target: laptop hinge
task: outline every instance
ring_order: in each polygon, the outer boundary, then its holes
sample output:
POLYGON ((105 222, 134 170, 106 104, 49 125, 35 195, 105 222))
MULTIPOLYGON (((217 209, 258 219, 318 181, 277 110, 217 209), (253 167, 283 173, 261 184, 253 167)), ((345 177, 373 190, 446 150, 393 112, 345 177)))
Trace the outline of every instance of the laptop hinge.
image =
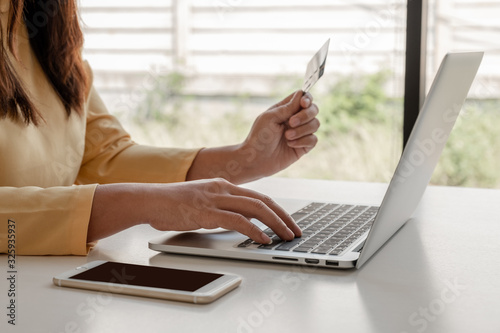
POLYGON ((366 239, 359 244, 353 249, 353 252, 356 252, 361 253, 362 250, 366 241, 366 239))

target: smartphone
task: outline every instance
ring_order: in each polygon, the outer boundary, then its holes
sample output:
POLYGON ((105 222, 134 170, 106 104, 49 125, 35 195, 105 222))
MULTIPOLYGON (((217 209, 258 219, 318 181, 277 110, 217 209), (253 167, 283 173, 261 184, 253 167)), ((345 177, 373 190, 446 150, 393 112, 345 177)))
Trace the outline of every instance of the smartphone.
POLYGON ((56 286, 69 287, 137 296, 157 298, 177 301, 206 304, 213 301, 237 287, 241 282, 241 277, 234 275, 177 269, 106 261, 94 261, 54 277, 53 281, 56 286))

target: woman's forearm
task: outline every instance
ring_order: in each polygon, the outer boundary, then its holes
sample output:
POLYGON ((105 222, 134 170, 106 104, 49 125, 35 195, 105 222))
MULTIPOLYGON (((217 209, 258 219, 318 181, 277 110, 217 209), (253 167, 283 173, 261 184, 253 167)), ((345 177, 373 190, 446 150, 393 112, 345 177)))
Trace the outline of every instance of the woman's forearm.
POLYGON ((271 239, 250 221, 251 217, 258 219, 273 229, 282 239, 291 240, 295 235, 300 236, 300 229, 289 215, 271 199, 257 192, 242 188, 222 179, 166 184, 135 184, 129 183, 102 185, 98 186, 95 192, 91 216, 88 229, 87 241, 92 242, 121 231, 138 224, 146 223, 159 230, 165 231, 169 230, 182 231, 195 230, 201 228, 211 229, 220 227, 238 231, 259 242, 268 243, 271 239))
POLYGON ((143 201, 145 186, 141 184, 111 184, 107 185, 100 185, 95 189, 91 215, 88 228, 87 241, 90 242, 104 238, 138 224, 144 222, 140 215, 141 209, 144 205, 143 201))
POLYGON ((240 184, 258 179, 265 176, 265 172, 257 167, 252 163, 257 153, 255 149, 241 145, 228 146, 213 148, 205 148, 200 151, 193 162, 188 172, 186 180, 193 180, 213 178, 223 178, 235 184, 240 184))

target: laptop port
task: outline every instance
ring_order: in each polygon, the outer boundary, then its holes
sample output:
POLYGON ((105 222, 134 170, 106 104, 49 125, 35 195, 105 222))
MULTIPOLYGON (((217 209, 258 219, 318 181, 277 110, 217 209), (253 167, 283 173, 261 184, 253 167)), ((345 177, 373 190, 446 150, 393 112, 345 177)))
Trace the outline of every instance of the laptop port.
POLYGON ((330 266, 334 266, 338 267, 339 266, 339 262, 338 261, 326 260, 326 265, 330 266))
POLYGON ((305 262, 309 264, 317 264, 319 263, 319 259, 305 259, 305 262))
POLYGON ((278 257, 271 257, 276 260, 292 261, 298 261, 298 259, 294 258, 278 257))

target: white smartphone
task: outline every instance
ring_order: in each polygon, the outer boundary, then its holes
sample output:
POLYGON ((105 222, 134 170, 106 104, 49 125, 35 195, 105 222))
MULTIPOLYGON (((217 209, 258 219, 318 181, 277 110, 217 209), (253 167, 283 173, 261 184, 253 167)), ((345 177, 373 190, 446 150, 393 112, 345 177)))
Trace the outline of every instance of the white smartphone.
POLYGON ((94 261, 61 274, 53 278, 54 284, 58 286, 94 290, 104 292, 132 295, 195 303, 209 303, 236 288, 241 282, 241 277, 233 275, 176 269, 152 266, 139 265, 106 261, 94 261))

